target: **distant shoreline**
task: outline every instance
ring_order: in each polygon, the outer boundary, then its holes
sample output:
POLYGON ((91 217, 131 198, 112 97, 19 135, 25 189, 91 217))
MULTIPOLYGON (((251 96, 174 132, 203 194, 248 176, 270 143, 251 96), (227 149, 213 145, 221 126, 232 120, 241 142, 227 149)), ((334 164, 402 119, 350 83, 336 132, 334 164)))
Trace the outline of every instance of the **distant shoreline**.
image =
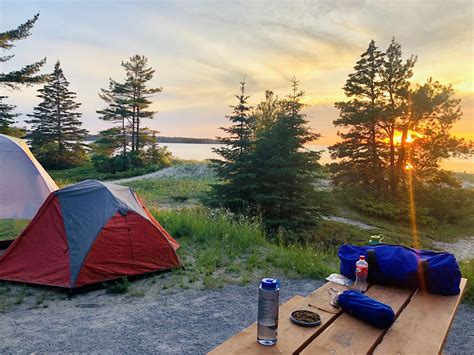
MULTIPOLYGON (((210 138, 203 138, 181 137, 175 137, 161 136, 157 136, 157 142, 160 143, 174 143, 197 144, 220 144, 219 140, 210 138)), ((88 135, 86 141, 93 142, 94 142, 98 139, 98 135, 88 135)))

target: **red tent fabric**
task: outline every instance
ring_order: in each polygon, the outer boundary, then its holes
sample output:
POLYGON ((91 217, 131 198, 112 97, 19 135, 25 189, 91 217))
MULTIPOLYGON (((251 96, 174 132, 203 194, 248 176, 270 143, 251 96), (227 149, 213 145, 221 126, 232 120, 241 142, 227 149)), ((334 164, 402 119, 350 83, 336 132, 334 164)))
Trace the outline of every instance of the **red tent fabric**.
POLYGON ((179 267, 180 261, 176 253, 179 245, 153 217, 130 188, 89 180, 51 193, 29 225, 0 258, 0 279, 71 288, 75 288, 122 277, 179 267))

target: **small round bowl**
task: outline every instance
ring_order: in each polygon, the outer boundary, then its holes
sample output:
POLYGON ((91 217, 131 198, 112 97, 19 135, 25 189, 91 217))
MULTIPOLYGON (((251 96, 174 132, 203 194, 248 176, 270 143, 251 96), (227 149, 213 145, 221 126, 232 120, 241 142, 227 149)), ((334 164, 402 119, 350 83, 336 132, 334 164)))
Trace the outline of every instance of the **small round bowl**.
POLYGON ((319 314, 308 310, 296 310, 292 312, 290 316, 290 320, 294 323, 300 326, 309 327, 313 327, 317 326, 321 324, 321 320, 319 314), (300 318, 302 317, 302 316, 306 318, 310 317, 314 320, 310 321, 306 321, 300 318))

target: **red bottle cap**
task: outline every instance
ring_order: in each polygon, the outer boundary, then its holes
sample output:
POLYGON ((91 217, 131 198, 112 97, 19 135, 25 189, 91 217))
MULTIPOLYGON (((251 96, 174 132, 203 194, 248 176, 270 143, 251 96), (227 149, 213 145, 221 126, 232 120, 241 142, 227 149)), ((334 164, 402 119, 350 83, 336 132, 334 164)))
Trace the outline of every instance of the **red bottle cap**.
POLYGON ((365 256, 361 255, 360 258, 360 260, 365 260, 365 256))

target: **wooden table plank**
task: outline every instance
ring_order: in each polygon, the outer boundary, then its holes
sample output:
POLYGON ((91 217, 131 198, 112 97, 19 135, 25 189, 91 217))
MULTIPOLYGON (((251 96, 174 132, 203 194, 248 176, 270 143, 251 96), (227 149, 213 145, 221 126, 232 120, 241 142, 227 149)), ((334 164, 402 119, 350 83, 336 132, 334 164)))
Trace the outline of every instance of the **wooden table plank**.
POLYGON ((452 322, 466 286, 467 280, 463 278, 460 284, 461 294, 454 296, 446 296, 431 294, 425 291, 420 291, 415 294, 410 302, 384 337, 382 341, 375 350, 374 354, 432 354, 441 353, 449 331, 452 322))
MULTIPOLYGON (((250 342, 257 342, 257 324, 256 322, 251 325, 223 343, 208 353, 214 355, 223 354, 221 355, 227 354, 238 353, 244 345, 250 342)), ((295 296, 284 304, 280 306, 279 310, 280 314, 291 312, 291 310, 298 306, 302 301, 304 303, 305 297, 298 295, 295 296)))
MULTIPOLYGON (((343 313, 302 351, 302 354, 320 354, 324 353, 339 354, 366 354, 374 349, 385 333, 385 330, 373 327, 361 321, 346 313, 343 313)), ((369 296, 391 306, 395 313, 399 314, 403 308, 409 301, 414 291, 404 289, 382 286, 378 285, 374 285, 365 293, 369 296)))
POLYGON ((341 291, 346 289, 345 287, 331 282, 328 282, 306 298, 299 296, 293 298, 281 306, 279 312, 278 342, 273 346, 262 346, 257 341, 257 327, 255 323, 238 334, 212 350, 209 354, 215 355, 220 354, 289 354, 296 353, 313 339, 338 317, 341 312, 335 309, 331 309, 328 291, 330 287, 341 291), (317 312, 321 317, 321 325, 313 328, 301 327, 293 324, 289 318, 290 313, 296 309, 305 309, 317 312), (328 310, 328 312, 308 306, 308 303, 328 310))

